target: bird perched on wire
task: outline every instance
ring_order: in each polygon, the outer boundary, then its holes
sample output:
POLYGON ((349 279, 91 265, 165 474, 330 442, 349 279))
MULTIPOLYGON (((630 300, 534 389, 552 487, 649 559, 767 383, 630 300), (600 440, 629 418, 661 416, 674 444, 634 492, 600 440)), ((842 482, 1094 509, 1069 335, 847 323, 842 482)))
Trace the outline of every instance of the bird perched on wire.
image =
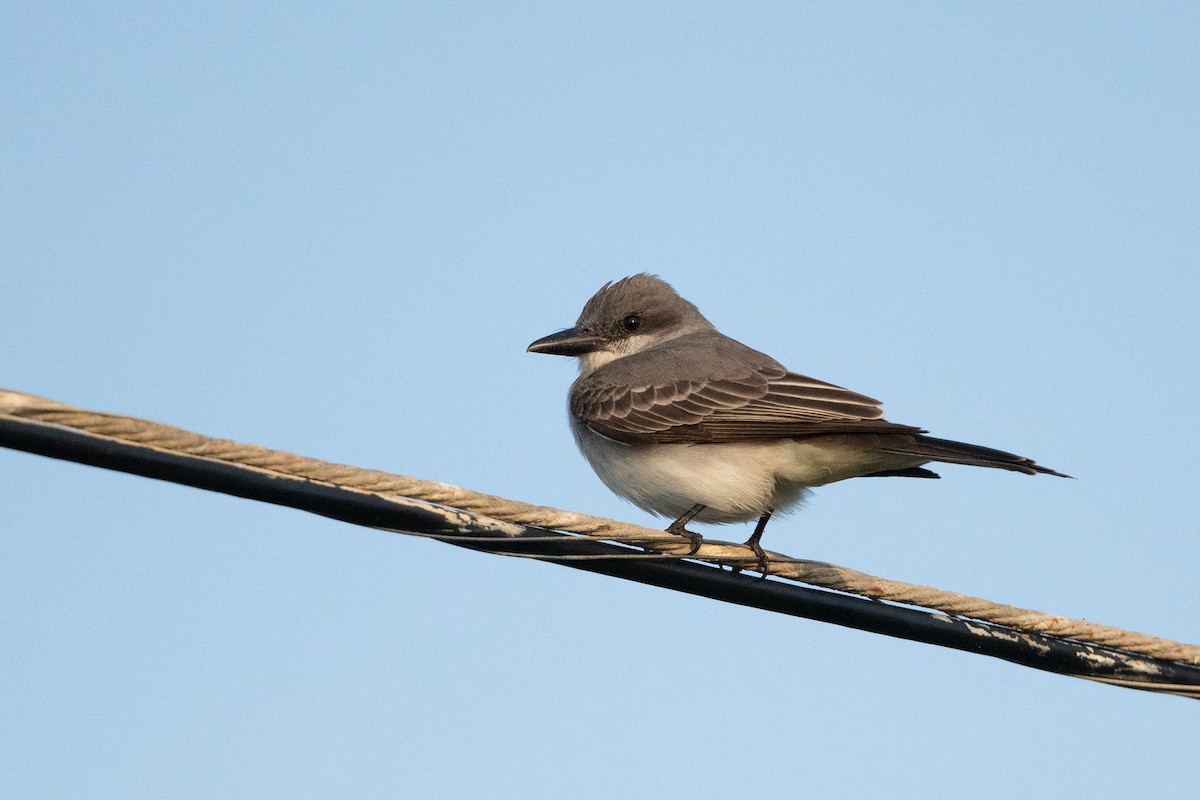
POLYGON ((758 520, 747 543, 765 574, 767 559, 759 541, 772 514, 800 502, 811 488, 854 477, 892 476, 938 478, 923 464, 942 462, 1069 477, 1024 457, 990 448, 927 436, 921 428, 885 421, 879 400, 790 371, 770 357, 720 333, 693 305, 657 276, 640 274, 604 285, 585 305, 575 326, 532 342, 527 351, 577 357, 580 374, 569 392, 570 424, 579 449, 608 488, 646 511, 675 520, 665 530, 690 538, 694 552, 703 539, 685 527, 690 522, 728 523, 758 520))

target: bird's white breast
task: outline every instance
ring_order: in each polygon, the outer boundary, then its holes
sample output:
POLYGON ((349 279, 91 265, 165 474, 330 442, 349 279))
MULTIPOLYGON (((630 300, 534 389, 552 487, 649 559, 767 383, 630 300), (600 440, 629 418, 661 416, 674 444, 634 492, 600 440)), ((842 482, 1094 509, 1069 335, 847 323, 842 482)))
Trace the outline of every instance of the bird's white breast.
POLYGON ((573 419, 572 428, 579 448, 594 470, 609 489, 643 509, 674 520, 698 503, 708 507, 698 520, 710 522, 738 522, 754 519, 773 508, 783 508, 799 501, 804 493, 801 485, 780 482, 777 477, 784 470, 787 453, 777 442, 696 445, 680 444, 627 445, 599 435, 573 419))
POLYGON ((898 459, 823 438, 766 440, 715 444, 665 444, 627 445, 597 434, 573 418, 571 423, 576 442, 593 469, 609 489, 643 509, 668 518, 677 518, 699 503, 707 507, 697 520, 718 523, 750 521, 771 510, 784 510, 803 500, 809 488, 873 472, 923 463, 908 457, 898 459))

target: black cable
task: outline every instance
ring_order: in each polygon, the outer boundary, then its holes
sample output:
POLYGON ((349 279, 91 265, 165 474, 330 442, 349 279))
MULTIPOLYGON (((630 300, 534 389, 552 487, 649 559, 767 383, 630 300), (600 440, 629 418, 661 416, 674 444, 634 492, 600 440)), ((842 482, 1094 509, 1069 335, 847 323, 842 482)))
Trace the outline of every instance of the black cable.
POLYGON ((1106 647, 871 600, 775 579, 765 580, 692 560, 629 558, 644 552, 627 546, 511 523, 493 524, 485 518, 459 511, 448 513, 436 506, 407 498, 390 499, 195 456, 156 450, 49 424, 0 416, 0 446, 294 508, 363 526, 431 536, 462 547, 485 552, 520 555, 554 561, 556 557, 589 556, 586 560, 557 561, 564 566, 747 606, 999 658, 1033 668, 1147 690, 1200 698, 1200 666, 1150 657, 1106 647))

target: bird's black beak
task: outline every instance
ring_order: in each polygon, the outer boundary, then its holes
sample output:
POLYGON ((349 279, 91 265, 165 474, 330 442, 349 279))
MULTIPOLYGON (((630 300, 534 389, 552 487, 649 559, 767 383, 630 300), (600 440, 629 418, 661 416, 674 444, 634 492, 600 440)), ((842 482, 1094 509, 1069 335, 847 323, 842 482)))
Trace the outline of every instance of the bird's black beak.
POLYGON ((568 328, 535 341, 528 346, 527 352, 572 356, 580 355, 597 350, 602 345, 602 340, 595 335, 581 331, 576 328, 568 328))

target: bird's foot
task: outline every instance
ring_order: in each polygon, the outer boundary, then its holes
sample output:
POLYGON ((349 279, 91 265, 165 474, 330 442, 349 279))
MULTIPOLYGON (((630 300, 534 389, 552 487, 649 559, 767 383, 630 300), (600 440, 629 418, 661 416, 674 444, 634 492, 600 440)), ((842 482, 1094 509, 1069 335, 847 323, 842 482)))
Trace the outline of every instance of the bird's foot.
POLYGON ((753 552, 757 560, 757 571, 761 573, 760 581, 765 579, 769 573, 769 560, 760 544, 760 540, 766 525, 772 515, 773 510, 765 512, 760 518, 751 536, 744 544, 753 552))
POLYGON ((686 523, 681 519, 670 524, 665 530, 669 533, 687 538, 690 543, 690 549, 687 555, 694 555, 704 541, 702 535, 699 534, 686 528, 686 523))
POLYGON ((687 555, 695 555, 703 541, 703 537, 695 532, 687 530, 686 525, 704 510, 705 506, 701 504, 695 504, 686 512, 668 526, 666 532, 688 538, 692 546, 687 555))
POLYGON ((770 561, 764 550, 756 539, 752 538, 743 544, 750 549, 756 558, 756 563, 755 570, 762 574, 760 579, 765 579, 769 573, 769 567, 770 561))

